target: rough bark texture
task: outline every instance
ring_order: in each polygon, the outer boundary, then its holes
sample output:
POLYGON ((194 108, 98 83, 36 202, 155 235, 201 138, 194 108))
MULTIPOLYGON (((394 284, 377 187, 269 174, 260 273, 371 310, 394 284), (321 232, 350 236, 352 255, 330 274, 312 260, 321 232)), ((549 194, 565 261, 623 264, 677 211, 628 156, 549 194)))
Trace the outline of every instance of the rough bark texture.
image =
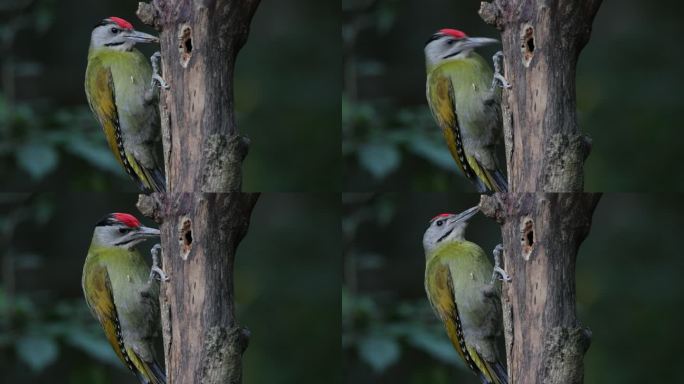
POLYGON ((233 108, 233 71, 237 54, 246 41, 250 22, 260 0, 182 0, 172 1, 156 0, 149 4, 141 3, 137 14, 142 21, 159 29, 162 58, 162 73, 171 89, 161 92, 160 107, 168 192, 232 192, 241 190, 241 163, 247 153, 248 140, 238 135, 233 108))
POLYGON ((510 383, 541 384, 578 384, 583 382, 583 357, 590 343, 590 331, 582 326, 577 319, 575 308, 575 263, 579 246, 589 232, 593 212, 600 198, 600 194, 578 193, 508 193, 482 198, 481 205, 482 211, 502 224, 505 269, 512 278, 512 282, 504 284, 502 299, 507 358, 510 383))
POLYGON ((233 298, 233 266, 236 249, 247 231, 250 215, 259 195, 241 193, 241 166, 247 151, 248 141, 237 133, 233 108, 233 72, 236 55, 246 40, 250 22, 259 0, 182 0, 172 1, 154 0, 151 4, 140 3, 138 13, 141 20, 161 31, 162 74, 171 89, 161 91, 160 108, 168 193, 140 197, 138 207, 142 213, 160 223, 163 267, 171 281, 161 283, 160 302, 168 384, 239 384, 242 376, 242 354, 247 346, 249 332, 239 326, 235 318, 233 298))
POLYGON ((161 222, 162 253, 163 267, 171 281, 162 283, 160 297, 162 326, 168 383, 236 384, 241 382, 241 355, 247 347, 249 332, 238 325, 235 319, 233 299, 233 263, 236 249, 247 231, 251 212, 258 198, 258 194, 234 193, 216 194, 184 193, 162 196, 140 196, 138 207, 142 213, 161 222))
POLYGON ((480 16, 488 23, 500 29, 505 59, 505 76, 512 85, 512 89, 503 91, 502 106, 510 192, 581 192, 583 188, 583 164, 590 151, 590 140, 580 132, 577 122, 575 78, 577 60, 582 49, 588 42, 594 17, 602 0, 495 0, 490 3, 481 2, 480 16))
POLYGON ((590 142, 579 130, 576 113, 575 76, 577 60, 590 35, 593 20, 602 0, 496 0, 481 3, 480 14, 485 21, 496 26, 501 32, 505 63, 505 75, 513 89, 503 91, 502 106, 510 193, 481 198, 482 211, 502 224, 505 268, 513 280, 503 285, 502 300, 509 382, 519 384, 578 384, 583 382, 583 356, 589 346, 591 334, 577 320, 575 306, 575 263, 579 246, 589 232, 593 212, 600 195, 583 193, 583 164, 590 151, 590 142))

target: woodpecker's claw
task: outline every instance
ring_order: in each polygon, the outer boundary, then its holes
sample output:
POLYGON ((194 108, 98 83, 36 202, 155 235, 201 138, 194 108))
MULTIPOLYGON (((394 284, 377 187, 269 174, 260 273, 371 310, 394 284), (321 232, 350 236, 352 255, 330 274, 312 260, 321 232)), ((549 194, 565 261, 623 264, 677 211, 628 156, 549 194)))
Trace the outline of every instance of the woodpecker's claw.
POLYGON ((157 83, 162 89, 169 89, 170 87, 162 77, 159 73, 159 62, 161 58, 160 52, 155 52, 151 57, 152 72, 153 72, 151 84, 153 88, 157 83))
POLYGON ((497 279, 497 275, 499 275, 498 279, 507 282, 513 281, 507 273, 501 266, 501 256, 503 252, 503 247, 500 243, 493 249, 494 261, 495 263, 492 274, 492 283, 497 279))
POLYGON ((503 52, 499 51, 492 58, 494 66, 494 73, 492 83, 492 90, 499 86, 502 88, 509 89, 513 87, 504 77, 501 72, 502 70, 503 52))
POLYGON ((165 273, 159 266, 159 252, 161 249, 161 244, 155 244, 151 250, 152 258, 152 266, 150 272, 149 280, 151 281, 156 278, 160 281, 169 281, 170 279, 165 273))

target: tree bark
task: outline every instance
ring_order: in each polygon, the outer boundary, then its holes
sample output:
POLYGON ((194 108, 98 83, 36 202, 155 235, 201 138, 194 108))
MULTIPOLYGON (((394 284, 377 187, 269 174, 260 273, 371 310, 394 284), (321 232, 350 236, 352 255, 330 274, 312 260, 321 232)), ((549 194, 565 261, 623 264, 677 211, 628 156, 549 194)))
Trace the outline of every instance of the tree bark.
POLYGON ((239 326, 235 318, 233 296, 233 266, 236 249, 247 231, 252 210, 259 195, 241 193, 241 169, 249 142, 238 134, 233 109, 233 70, 238 51, 246 41, 251 20, 260 0, 153 0, 150 4, 140 2, 138 12, 139 19, 160 31, 163 77, 171 88, 160 92, 160 110, 167 185, 167 194, 140 195, 138 207, 142 213, 160 223, 163 267, 171 281, 161 283, 160 296, 162 330, 168 384, 239 384, 242 376, 242 354, 247 346, 248 332, 239 326))
POLYGON ((590 151, 590 140, 580 132, 577 122, 575 78, 577 60, 582 49, 589 40, 593 20, 602 0, 496 0, 490 3, 481 2, 480 16, 488 23, 494 25, 500 30, 505 60, 504 66, 506 79, 512 84, 512 88, 503 92, 502 109, 510 191, 519 192, 583 192, 583 164, 590 151))
POLYGON ((233 105, 233 73, 237 54, 246 41, 251 20, 260 0, 155 0, 150 4, 140 3, 138 15, 141 20, 159 30, 162 58, 162 73, 171 89, 161 92, 160 107, 167 185, 168 192, 228 192, 239 191, 241 186, 241 164, 247 154, 248 140, 237 133, 233 105))
POLYGON ((509 383, 579 384, 583 382, 583 357, 590 343, 590 331, 581 325, 576 317, 575 266, 578 248, 589 232, 592 215, 601 195, 583 193, 583 164, 590 151, 590 142, 579 130, 576 113, 575 76, 577 60, 590 35, 593 20, 602 0, 496 0, 481 3, 480 15, 486 22, 496 26, 501 32, 505 64, 505 75, 513 88, 503 91, 502 108, 510 193, 482 197, 481 208, 485 214, 496 219, 502 226, 505 268, 513 280, 503 285, 502 300, 509 383))
POLYGON ((235 319, 233 297, 233 265, 236 248, 247 231, 250 215, 259 195, 238 193, 214 194, 185 193, 166 196, 161 205, 162 217, 161 233, 163 249, 163 266, 170 278, 170 282, 163 282, 160 295, 162 327, 168 384, 189 384, 193 383, 212 384, 237 384, 241 382, 241 356, 247 346, 249 333, 237 324, 235 319))
POLYGON ((575 303, 575 264, 578 250, 580 245, 589 232, 593 212, 600 198, 600 194, 579 193, 508 193, 482 198, 481 207, 483 213, 496 219, 502 226, 505 268, 513 281, 503 284, 502 301, 509 379, 510 383, 578 384, 583 382, 583 356, 589 346, 591 333, 580 324, 576 316, 575 303))

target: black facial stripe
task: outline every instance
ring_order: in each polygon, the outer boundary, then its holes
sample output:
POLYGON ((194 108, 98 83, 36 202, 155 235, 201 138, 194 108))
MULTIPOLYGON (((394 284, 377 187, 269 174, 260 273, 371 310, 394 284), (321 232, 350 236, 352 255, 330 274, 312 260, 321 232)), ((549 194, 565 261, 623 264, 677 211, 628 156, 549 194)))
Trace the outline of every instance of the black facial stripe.
POLYGON ((453 228, 437 240, 437 243, 441 242, 443 240, 449 235, 452 233, 455 228, 453 228))
POLYGON ((106 46, 116 46, 124 44, 124 42, 117 42, 115 43, 111 43, 103 44, 106 46))
POLYGON ((456 51, 450 54, 443 57, 442 58, 442 59, 446 59, 454 56, 462 52, 462 50, 457 50, 459 51, 456 51))

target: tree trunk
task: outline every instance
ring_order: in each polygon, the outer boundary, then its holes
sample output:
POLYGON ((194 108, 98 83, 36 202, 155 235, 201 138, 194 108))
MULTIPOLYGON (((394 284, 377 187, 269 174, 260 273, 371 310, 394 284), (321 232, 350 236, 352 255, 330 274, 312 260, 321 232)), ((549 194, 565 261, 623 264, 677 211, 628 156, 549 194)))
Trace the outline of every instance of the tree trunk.
POLYGON ((581 50, 588 42, 594 17, 602 0, 496 0, 490 3, 482 2, 480 14, 486 22, 496 26, 501 32, 505 64, 505 76, 512 85, 511 89, 503 92, 502 105, 508 174, 510 190, 516 192, 583 192, 583 164, 590 151, 590 140, 581 133, 577 123, 575 77, 577 61, 581 50))
POLYGON ((246 40, 251 19, 260 0, 184 0, 172 1, 154 0, 151 4, 139 3, 138 16, 142 21, 160 30, 162 61, 162 75, 171 88, 160 92, 160 108, 167 186, 167 194, 140 195, 138 207, 142 213, 160 223, 163 267, 171 281, 161 283, 160 298, 162 327, 168 384, 237 384, 241 382, 241 358, 248 341, 248 332, 237 324, 234 311, 233 294, 233 267, 235 252, 247 230, 251 213, 259 194, 241 194, 241 169, 248 145, 248 141, 237 134, 233 106, 233 73, 236 56, 246 40))
POLYGON ((600 198, 600 194, 578 193, 510 193, 482 198, 481 209, 487 216, 494 217, 502 226, 502 235, 504 247, 504 266, 513 281, 503 284, 502 300, 509 383, 542 384, 578 384, 583 382, 583 356, 589 346, 591 333, 580 325, 575 312, 575 263, 579 246, 589 232, 593 212, 600 198))
POLYGON ((237 134, 233 105, 233 72, 237 54, 246 41, 250 22, 260 0, 179 0, 173 1, 155 0, 150 4, 140 3, 138 15, 142 21, 159 29, 162 58, 162 73, 171 89, 161 92, 160 108, 166 175, 169 192, 228 192, 239 191, 241 186, 241 164, 247 154, 248 140, 237 134))
POLYGON ((514 280, 503 285, 502 300, 509 382, 529 384, 578 384, 583 382, 583 357, 590 343, 590 331, 581 326, 576 316, 575 299, 575 263, 579 246, 589 232, 592 214, 601 195, 583 193, 583 164, 590 151, 590 142, 578 129, 576 113, 575 74, 579 53, 589 39, 593 19, 602 0, 495 0, 481 3, 480 14, 484 20, 501 30, 505 64, 505 75, 513 88, 503 91, 502 108, 510 193, 481 198, 481 208, 485 214, 496 219, 502 226, 505 268, 514 280))

